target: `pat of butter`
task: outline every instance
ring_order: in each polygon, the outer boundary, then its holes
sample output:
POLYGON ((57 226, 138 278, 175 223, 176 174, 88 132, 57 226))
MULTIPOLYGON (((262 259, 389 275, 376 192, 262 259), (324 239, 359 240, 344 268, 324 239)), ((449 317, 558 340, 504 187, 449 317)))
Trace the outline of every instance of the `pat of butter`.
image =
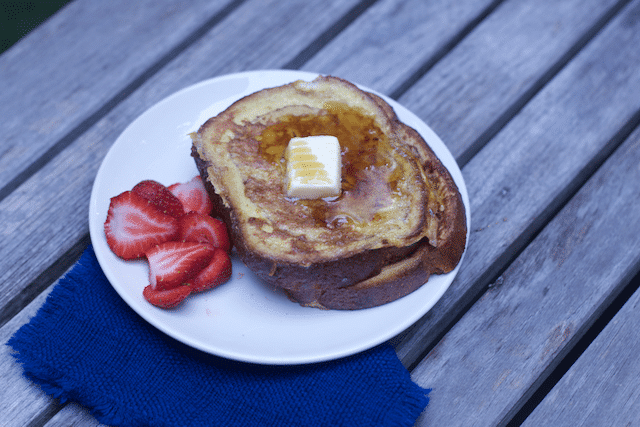
POLYGON ((288 197, 304 199, 314 199, 339 196, 341 191, 341 159, 340 146, 337 138, 333 136, 322 136, 295 137, 290 140, 285 153, 287 181, 286 186, 286 193, 288 197))

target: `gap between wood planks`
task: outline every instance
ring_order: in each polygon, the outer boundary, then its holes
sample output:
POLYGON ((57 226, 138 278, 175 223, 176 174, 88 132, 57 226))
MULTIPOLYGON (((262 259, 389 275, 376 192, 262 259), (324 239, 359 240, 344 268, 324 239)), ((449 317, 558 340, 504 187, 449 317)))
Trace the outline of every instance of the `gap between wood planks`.
MULTIPOLYGON (((495 283, 501 280, 501 275, 548 223, 577 192, 605 161, 624 141, 640 123, 640 109, 625 124, 602 149, 576 176, 569 184, 523 232, 503 253, 476 281, 482 285, 478 288, 485 290, 478 293, 463 310, 446 325, 442 329, 441 333, 432 341, 418 357, 407 365, 407 370, 412 371, 417 365, 437 344, 470 307, 495 283)), ((517 100, 507 108, 504 114, 499 118, 461 155, 456 160, 461 169, 526 105, 529 101, 573 59, 631 0, 621 0, 612 7, 555 63, 517 100)))
POLYGON ((40 294, 51 285, 57 281, 80 257, 90 243, 90 237, 88 233, 62 255, 51 265, 40 274, 34 280, 12 299, 7 303, 4 310, 0 314, 0 328, 14 317, 40 294))
MULTIPOLYGON (((563 192, 559 194, 556 198, 547 208, 504 252, 504 256, 500 258, 488 269, 488 273, 479 278, 478 282, 484 282, 483 291, 478 293, 474 298, 442 331, 429 345, 421 355, 406 368, 410 371, 414 370, 418 364, 437 344, 468 310, 472 306, 480 299, 487 290, 501 282, 502 275, 512 262, 518 258, 530 242, 534 240, 548 222, 559 213, 563 207, 596 172, 611 155, 629 136, 640 124, 640 110, 638 110, 587 165, 581 170, 563 192)), ((640 276, 633 280, 640 281, 640 276)))
MULTIPOLYGON (((226 6, 155 62, 92 114, 85 119, 3 187, 0 191, 0 202, 37 172, 119 104, 165 66, 203 36, 242 4, 246 0, 236 0, 226 6)), ((41 292, 56 281, 62 273, 74 263, 90 242, 88 233, 40 275, 7 305, 9 309, 0 314, 0 326, 3 325, 33 300, 41 292)), ((340 19, 306 47, 293 59, 282 68, 286 69, 299 69, 311 58, 368 9, 379 0, 363 0, 345 14, 340 19)), ((448 43, 419 69, 417 73, 401 84, 400 88, 393 93, 396 99, 462 40, 504 0, 496 0, 465 27, 448 43)))
MULTIPOLYGON (((101 107, 61 139, 53 146, 0 190, 0 201, 12 192, 132 93, 167 64, 203 36, 212 28, 242 4, 246 0, 237 0, 230 3, 163 56, 101 107)), ((615 5, 566 52, 520 99, 515 102, 457 160, 461 167, 465 164, 494 136, 614 17, 631 0, 621 0, 615 5)), ((491 269, 479 280, 488 283, 494 283, 506 267, 515 259, 527 242, 531 241, 548 220, 556 214, 564 203, 604 161, 624 138, 616 137, 605 148, 583 171, 547 210, 547 215, 542 216, 515 242, 507 253, 515 254, 506 259, 500 259, 495 263, 498 267, 491 269)), ((15 309, 1 314, 0 325, 4 323, 31 301, 40 292, 57 280, 63 266, 70 266, 71 259, 77 259, 89 242, 88 234, 62 256, 9 304, 15 309)), ((300 52, 296 57, 282 68, 298 69, 378 0, 363 0, 349 11, 332 26, 300 52)), ((416 73, 403 82, 391 94, 392 99, 398 98, 458 44, 505 0, 497 0, 492 3, 445 45, 422 65, 416 73)), ((626 136, 637 124, 638 119, 638 113, 620 132, 626 136)), ((434 344, 423 354, 428 354, 434 344)), ((448 326, 441 335, 446 333, 448 326)))
MULTIPOLYGON (((609 323, 618 312, 624 305, 640 287, 640 273, 636 274, 614 299, 609 306, 605 308, 603 312, 586 332, 583 336, 578 339, 575 345, 571 348, 567 354, 542 383, 533 394, 522 406, 520 410, 514 415, 511 421, 506 424, 506 427, 516 427, 520 426, 571 367, 609 323)), ((640 265, 637 265, 635 271, 640 270, 640 265)))
MULTIPOLYGON (((477 281, 487 283, 482 286, 483 291, 479 292, 441 332, 407 368, 411 372, 430 352, 462 317, 490 288, 501 285, 502 275, 544 228, 561 210, 614 152, 640 125, 640 109, 634 114, 587 165, 580 171, 563 192, 558 195, 541 215, 504 251, 504 255, 497 260, 477 281)), ((507 427, 518 427, 543 399, 632 295, 640 286, 640 261, 635 269, 634 277, 629 279, 627 284, 621 287, 620 294, 612 296, 612 301, 604 303, 600 315, 580 336, 576 336, 572 343, 567 343, 567 354, 560 363, 552 368, 548 374, 542 374, 540 384, 532 394, 522 404, 511 420, 505 420, 507 427)))
POLYGON ((405 81, 400 83, 389 95, 392 99, 396 100, 402 96, 405 92, 426 74, 428 73, 430 69, 450 52, 463 40, 486 18, 495 11, 496 8, 506 0, 495 0, 480 13, 477 17, 472 20, 453 37, 429 58, 409 77, 405 81))
MULTIPOLYGON (((3 187, 0 191, 0 202, 20 186, 96 123, 105 116, 149 79, 180 54, 192 45, 242 4, 246 0, 236 0, 226 6, 155 62, 109 100, 100 108, 85 119, 3 187)), ((73 264, 90 242, 88 233, 77 243, 41 274, 7 305, 7 310, 0 314, 0 326, 3 325, 33 300, 41 292, 57 280, 62 273, 73 264)), ((345 14, 340 19, 306 47, 292 60, 283 67, 297 70, 378 0, 363 0, 345 14)))
POLYGON ((101 119, 105 116, 149 79, 194 43, 206 34, 211 29, 247 0, 235 0, 230 3, 195 30, 181 42, 171 49, 115 95, 96 111, 86 118, 79 124, 9 182, 0 190, 0 202, 42 168, 57 155, 64 150, 74 141, 101 119))
POLYGON ((339 34, 368 9, 379 0, 362 0, 338 20, 335 24, 330 27, 313 41, 295 57, 281 68, 295 70, 299 69, 324 47, 328 44, 339 34))
MULTIPOLYGON (((0 190, 0 202, 10 194, 96 123, 105 116, 149 79, 180 54, 192 45, 242 4, 246 0, 237 0, 230 3, 223 9, 217 13, 154 63, 96 111, 84 120, 14 178, 0 190)), ((91 241, 87 234, 44 271, 30 284, 7 304, 7 309, 0 313, 0 327, 8 321, 20 311, 45 289, 59 279, 60 275, 74 264, 91 241)), ((331 27, 301 51, 302 52, 287 65, 291 67, 299 68, 366 10, 378 0, 363 0, 349 11, 331 27)))
MULTIPOLYGON (((205 34, 246 0, 236 0, 228 5, 152 65, 95 112, 60 140, 43 155, 0 190, 0 201, 12 192, 132 93, 146 81, 205 34)), ((500 282, 502 274, 544 227, 563 207, 640 123, 640 109, 589 164, 582 170, 561 195, 550 205, 542 216, 513 243, 509 258, 499 259, 489 271, 498 273, 484 275, 480 280, 487 283, 483 290, 467 307, 471 306, 494 284, 500 282)), ((640 274, 636 274, 608 306, 604 308, 604 312, 568 352, 561 362, 547 377, 506 426, 511 427, 519 426, 543 399, 611 320, 624 304, 640 286, 640 274)), ((515 102, 456 160, 462 167, 517 114, 560 70, 578 54, 582 49, 631 0, 621 0, 615 5, 590 29, 515 102)), ((8 304, 13 309, 4 312, 0 318, 0 328, 45 289, 56 281, 69 268, 73 265, 90 243, 90 238, 87 234, 72 247, 8 304)), ((390 95, 394 99, 398 98, 445 56, 505 0, 496 0, 423 64, 416 73, 400 84, 390 95)), ((283 68, 298 69, 378 0, 363 0, 303 50, 283 68)), ((460 315, 451 322, 408 370, 413 369, 459 319, 460 315)), ((42 415, 33 425, 43 425, 61 409, 61 405, 42 415)))
POLYGON ((527 91, 517 100, 499 117, 473 142, 469 146, 457 159, 460 169, 465 165, 515 116, 523 109, 525 105, 575 57, 628 3, 632 0, 620 0, 605 13, 602 16, 595 24, 582 35, 573 46, 552 65, 538 80, 533 83, 527 91))
MULTIPOLYGON (((142 73, 104 105, 61 139, 38 159, 0 190, 0 201, 12 192, 111 110, 167 64, 208 32, 213 27, 241 5, 246 0, 237 0, 232 2, 197 29, 142 73)), ((462 167, 494 136, 616 15, 631 0, 621 0, 615 5, 591 28, 518 100, 511 105, 504 114, 493 123, 486 132, 477 139, 468 150, 456 160, 462 167)), ((515 255, 495 263, 504 266, 510 263, 553 215, 557 213, 566 200, 572 196, 586 179, 598 168, 624 138, 616 137, 605 148, 578 176, 568 188, 569 191, 559 196, 557 201, 551 204, 546 215, 526 231, 521 238, 512 245, 515 251, 507 251, 515 255)), ((331 27, 305 48, 283 68, 299 68, 378 0, 363 0, 351 9, 331 27)), ((424 63, 416 73, 403 82, 391 94, 391 98, 398 98, 458 44, 505 0, 496 0, 483 11, 444 46, 424 63)), ((29 303, 33 296, 57 280, 56 272, 69 263, 73 253, 78 256, 89 243, 88 234, 37 278, 25 291, 14 299, 17 304, 16 312, 29 303)), ((638 123, 638 113, 619 133, 628 135, 638 123)), ((506 267, 502 267, 498 273, 488 274, 481 280, 491 284, 497 279, 506 267)), ((6 323, 7 312, 0 319, 0 325, 6 323)))
MULTIPOLYGON (((181 42, 159 59, 96 111, 85 119, 3 187, 0 191, 0 202, 26 181, 52 159, 66 148, 75 140, 111 111, 144 83, 180 54, 192 45, 247 0, 235 0, 213 16, 206 22, 195 30, 181 42)), ((304 49, 291 61, 282 68, 298 69, 366 10, 378 0, 363 0, 348 12, 332 26, 304 49)))

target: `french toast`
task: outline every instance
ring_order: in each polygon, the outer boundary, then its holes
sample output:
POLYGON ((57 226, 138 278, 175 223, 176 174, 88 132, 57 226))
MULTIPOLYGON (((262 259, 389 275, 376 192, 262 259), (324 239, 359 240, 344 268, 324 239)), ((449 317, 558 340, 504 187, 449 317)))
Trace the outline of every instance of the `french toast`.
POLYGON ((455 268, 465 249, 467 230, 465 209, 460 193, 450 174, 417 131, 399 121, 392 107, 381 98, 337 77, 320 76, 310 82, 301 80, 281 86, 258 91, 237 101, 218 115, 209 119, 192 136, 192 155, 218 214, 226 223, 232 243, 243 262, 266 283, 285 290, 289 298, 303 305, 329 309, 353 310, 378 306, 406 295, 427 282, 431 274, 447 273, 455 268), (284 153, 290 138, 332 134, 340 141, 342 161, 341 195, 334 198, 304 200, 287 197, 284 187, 285 176, 284 153))

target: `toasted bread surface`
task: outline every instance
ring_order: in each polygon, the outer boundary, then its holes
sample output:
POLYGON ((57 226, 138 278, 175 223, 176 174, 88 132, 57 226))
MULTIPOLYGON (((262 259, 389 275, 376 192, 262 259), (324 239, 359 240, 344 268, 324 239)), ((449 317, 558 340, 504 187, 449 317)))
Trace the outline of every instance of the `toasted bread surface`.
POLYGON ((193 135, 192 155, 219 214, 226 221, 233 243, 244 263, 265 282, 284 289, 290 297, 304 305, 337 309, 359 309, 387 303, 407 294, 426 282, 431 274, 451 271, 460 260, 466 243, 466 218, 461 196, 451 176, 418 132, 399 121, 390 105, 381 98, 337 77, 321 76, 311 82, 299 81, 254 93, 237 101, 220 114, 210 119, 193 135), (332 134, 338 138, 342 151, 342 195, 332 200, 294 200, 286 197, 284 189, 285 176, 284 151, 291 137, 332 134))

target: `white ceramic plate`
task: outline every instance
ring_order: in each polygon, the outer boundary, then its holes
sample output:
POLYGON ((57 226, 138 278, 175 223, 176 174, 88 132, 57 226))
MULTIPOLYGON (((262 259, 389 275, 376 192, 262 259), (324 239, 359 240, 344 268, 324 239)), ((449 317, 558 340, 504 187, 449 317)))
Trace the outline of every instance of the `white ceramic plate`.
MULTIPOLYGON (((311 80, 318 74, 295 71, 271 70, 238 73, 214 78, 183 89, 153 106, 128 126, 115 142, 106 156, 96 176, 90 202, 90 234, 99 263, 113 287, 128 305, 144 319, 168 335, 188 345, 208 353, 236 360, 264 364, 297 364, 331 360, 366 350, 393 337, 414 323, 436 303, 454 279, 459 267, 449 274, 431 277, 428 283, 406 297, 379 307, 355 311, 333 311, 302 307, 292 302, 283 294, 267 288, 238 259, 234 257, 232 279, 218 288, 190 297, 177 308, 170 310, 159 309, 146 302, 141 292, 148 283, 148 269, 145 261, 122 261, 113 254, 107 245, 103 229, 110 198, 131 188, 142 179, 154 179, 166 185, 187 181, 198 173, 190 154, 191 142, 188 135, 208 119, 222 111, 237 99, 264 88, 285 84, 298 79, 311 80)), ((416 116, 393 100, 383 96, 394 108, 400 119, 420 132, 452 174, 462 194, 469 221, 469 201, 462 175, 453 157, 435 133, 416 116)))

